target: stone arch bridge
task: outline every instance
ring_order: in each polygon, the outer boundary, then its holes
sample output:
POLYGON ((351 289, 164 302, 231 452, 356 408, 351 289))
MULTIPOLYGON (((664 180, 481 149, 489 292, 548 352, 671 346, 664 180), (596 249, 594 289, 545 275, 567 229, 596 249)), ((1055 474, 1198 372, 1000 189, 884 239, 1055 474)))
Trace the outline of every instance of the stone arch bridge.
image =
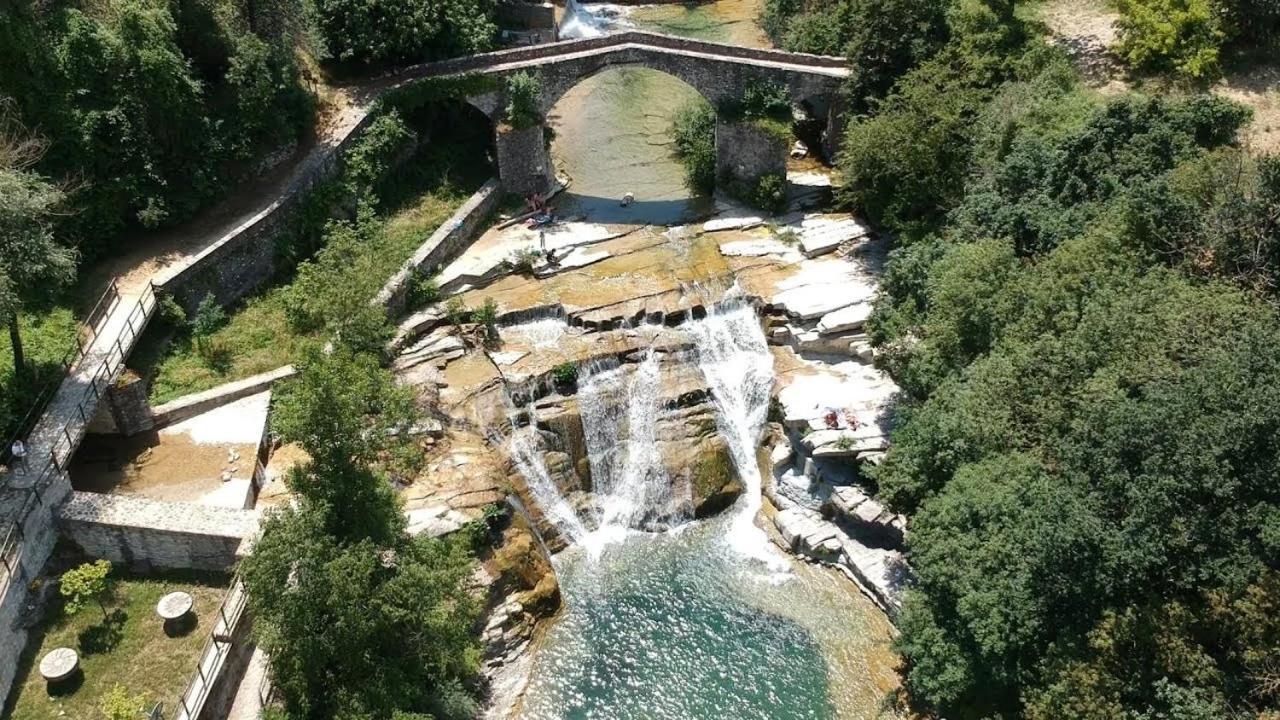
MULTIPOLYGON (((717 110, 717 170, 720 176, 755 183, 764 174, 784 172, 789 144, 751 124, 725 117, 721 110, 738 100, 749 85, 763 81, 787 88, 793 103, 824 124, 821 149, 829 160, 838 144, 841 115, 840 85, 849 74, 847 63, 841 58, 742 47, 636 31, 630 31, 594 38, 571 40, 488 53, 415 66, 402 72, 395 83, 402 86, 420 79, 482 74, 502 80, 523 71, 540 78, 538 109, 543 118, 569 89, 591 75, 616 66, 642 66, 674 76, 695 89, 717 110)), ((543 127, 513 129, 501 123, 507 102, 503 82, 499 88, 467 99, 495 121, 499 175, 508 190, 519 193, 545 191, 555 179, 543 127)))

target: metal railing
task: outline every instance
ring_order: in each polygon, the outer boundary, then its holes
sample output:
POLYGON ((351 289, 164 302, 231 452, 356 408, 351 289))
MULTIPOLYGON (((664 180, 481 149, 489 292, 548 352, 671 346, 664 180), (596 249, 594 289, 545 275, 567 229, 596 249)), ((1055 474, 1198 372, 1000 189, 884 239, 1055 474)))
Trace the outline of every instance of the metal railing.
MULTIPOLYGON (((29 580, 22 562, 23 529, 32 512, 43 506, 42 493, 69 464, 105 392, 127 357, 126 346, 130 347, 145 327, 157 305, 155 286, 149 282, 127 316, 123 327, 90 377, 67 421, 53 433, 47 456, 40 458, 41 465, 34 482, 23 488, 12 488, 15 467, 10 469, 7 483, 0 493, 18 493, 22 498, 17 511, 0 532, 0 569, 4 580, 0 585, 0 600, 16 578, 19 583, 29 580)), ((78 350, 77 363, 85 358, 93 341, 97 340, 101 322, 95 322, 93 339, 78 350)), ((119 302, 118 290, 113 281, 112 288, 117 296, 103 312, 104 319, 119 302)), ((30 468, 24 465, 23 477, 29 476, 30 468)), ((103 305, 101 300, 91 316, 103 305)))
POLYGON ((73 342, 59 361, 62 372, 46 382, 0 451, 0 462, 9 462, 11 458, 11 448, 16 440, 26 438, 34 428, 50 401, 74 366, 82 360, 87 350, 96 339, 102 323, 119 302, 121 297, 117 283, 114 278, 84 319, 73 338, 73 342))
POLYGON ((220 665, 233 646, 232 636, 246 608, 248 596, 238 573, 232 580, 227 593, 217 611, 217 619, 200 653, 195 674, 174 702, 174 720, 193 720, 199 715, 208 696, 220 665))

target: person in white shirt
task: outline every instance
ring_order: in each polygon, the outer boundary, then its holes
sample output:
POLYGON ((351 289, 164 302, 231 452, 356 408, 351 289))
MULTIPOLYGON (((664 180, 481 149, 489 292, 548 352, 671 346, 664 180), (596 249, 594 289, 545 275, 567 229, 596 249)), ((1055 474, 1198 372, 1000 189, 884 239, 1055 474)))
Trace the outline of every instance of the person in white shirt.
POLYGON ((11 447, 11 453, 13 457, 13 463, 15 471, 20 467, 23 474, 27 472, 26 448, 21 439, 15 439, 11 447))

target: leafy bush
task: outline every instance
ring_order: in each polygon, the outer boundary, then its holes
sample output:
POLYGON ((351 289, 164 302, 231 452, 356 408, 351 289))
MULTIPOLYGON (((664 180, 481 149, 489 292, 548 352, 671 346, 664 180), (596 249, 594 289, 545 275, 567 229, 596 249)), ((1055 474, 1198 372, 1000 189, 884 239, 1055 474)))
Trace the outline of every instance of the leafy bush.
POLYGON ((495 0, 315 0, 316 17, 324 46, 330 56, 340 62, 368 66, 382 66, 399 63, 435 60, 492 49, 497 32, 493 19, 496 6, 495 0))
POLYGON ((473 312, 473 320, 484 328, 486 336, 490 341, 498 338, 498 329, 497 325, 498 315, 498 307, 495 301, 490 297, 486 297, 481 307, 473 312))
POLYGON ((767 0, 761 25, 775 42, 788 50, 848 57, 852 72, 845 89, 853 113, 862 113, 870 109, 875 101, 887 94, 898 78, 937 52, 946 41, 948 32, 945 18, 951 2, 938 0, 767 0))
POLYGON ((91 603, 97 604, 106 620, 107 614, 105 603, 112 591, 113 586, 110 577, 112 566, 108 560, 98 560, 90 563, 85 563, 63 573, 60 579, 59 588, 60 593, 65 600, 64 610, 69 614, 77 614, 91 603))
POLYGON ((1122 0, 1119 4, 1121 16, 1118 22, 1120 54, 1134 67, 1147 70, 1170 70, 1191 78, 1204 78, 1218 74, 1221 49, 1226 37, 1214 0, 1122 0))
POLYGON ((526 247, 515 250, 511 253, 505 261, 508 267, 518 273, 532 273, 535 266, 541 259, 543 255, 542 251, 536 248, 530 247, 526 247))
POLYGON ((301 84, 293 59, 294 27, 265 21, 275 9, 290 5, 292 0, 253 3, 259 11, 209 0, 172 3, 126 0, 46 10, 32 0, 16 0, 7 5, 0 22, 0 45, 7 49, 0 61, 0 85, 14 98, 25 124, 40 128, 49 141, 49 151, 38 168, 54 178, 74 178, 70 200, 76 211, 62 217, 58 235, 74 240, 90 260, 107 251, 119 230, 127 226, 157 227, 185 220, 217 195, 254 155, 296 139, 311 120, 312 100, 301 84))
POLYGON ((415 137, 397 111, 393 109, 377 117, 343 158, 343 181, 354 198, 366 197, 379 187, 390 171, 392 162, 405 151, 406 146, 413 142, 415 137))
POLYGON ((505 109, 506 120, 514 129, 524 129, 541 124, 542 120, 538 107, 538 103, 541 92, 541 81, 538 76, 527 71, 520 71, 509 77, 506 83, 506 91, 508 103, 505 109))
POLYGON ((145 712, 146 696, 142 695, 130 696, 123 686, 117 684, 112 687, 100 702, 99 710, 106 720, 138 720, 145 712))
POLYGON ((420 268, 415 268, 410 280, 406 304, 410 310, 421 308, 432 304, 438 301, 440 296, 440 291, 434 274, 424 271, 420 268))
POLYGON ((716 151, 715 147, 716 115, 714 108, 704 101, 697 101, 679 109, 674 119, 672 129, 675 152, 684 165, 686 186, 698 193, 708 194, 714 189, 716 177, 716 151))
POLYGON ((577 381, 579 373, 578 367, 575 363, 569 362, 564 362, 553 367, 552 372, 553 379, 556 383, 565 384, 571 384, 577 381))

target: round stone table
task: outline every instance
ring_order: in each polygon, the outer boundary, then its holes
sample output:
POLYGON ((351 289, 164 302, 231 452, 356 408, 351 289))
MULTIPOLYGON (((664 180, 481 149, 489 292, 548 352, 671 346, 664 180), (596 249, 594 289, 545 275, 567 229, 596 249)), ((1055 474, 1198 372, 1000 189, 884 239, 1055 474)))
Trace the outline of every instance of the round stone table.
POLYGON ((79 659, 76 651, 72 648, 62 647, 53 650, 46 654, 42 659, 39 666, 39 671, 47 683, 54 684, 61 682, 70 678, 77 672, 79 659))
POLYGON ((176 621, 185 617, 192 611, 194 600, 189 593, 178 591, 167 594, 160 599, 156 608, 157 614, 166 622, 176 621))

